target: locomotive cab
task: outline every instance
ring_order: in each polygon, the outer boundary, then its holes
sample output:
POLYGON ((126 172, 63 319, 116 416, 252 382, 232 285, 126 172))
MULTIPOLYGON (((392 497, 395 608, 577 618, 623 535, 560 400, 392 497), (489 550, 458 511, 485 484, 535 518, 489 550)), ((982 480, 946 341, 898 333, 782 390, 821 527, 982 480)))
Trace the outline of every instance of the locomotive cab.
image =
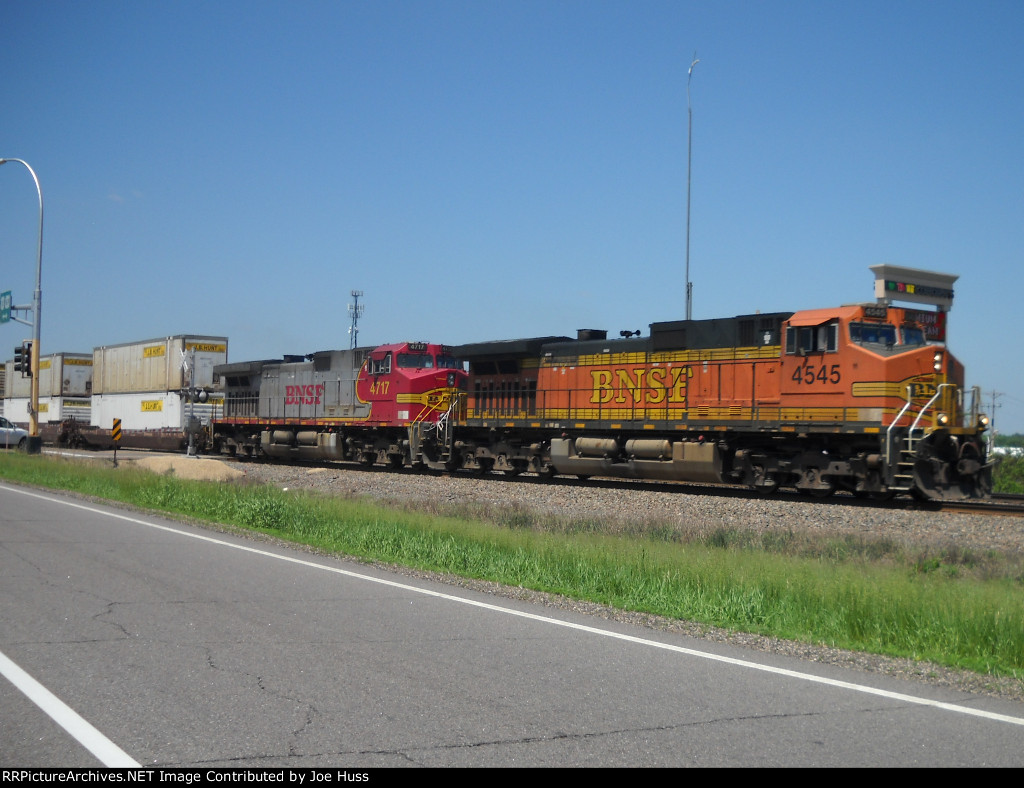
POLYGON ((979 391, 965 389, 963 365, 945 347, 945 313, 896 307, 886 304, 863 304, 834 309, 797 312, 786 322, 781 381, 783 399, 791 406, 789 418, 797 428, 831 421, 839 432, 878 436, 877 454, 860 451, 864 466, 872 466, 872 472, 862 472, 861 488, 869 492, 910 490, 927 498, 983 497, 990 489, 990 466, 986 464, 982 433, 988 421, 978 413, 979 391))
POLYGON ((370 420, 383 426, 400 426, 421 422, 435 422, 460 400, 458 394, 466 388, 466 375, 460 362, 455 359, 447 347, 419 342, 409 342, 382 346, 370 352, 359 374, 356 388, 358 400, 371 406, 370 420))
POLYGON ((786 322, 781 377, 782 392, 790 403, 803 406, 795 415, 797 421, 832 420, 887 427, 894 424, 910 425, 919 416, 918 425, 928 428, 971 426, 977 419, 974 399, 964 389, 964 367, 946 349, 939 314, 871 304, 828 310, 812 310, 796 313, 786 322))

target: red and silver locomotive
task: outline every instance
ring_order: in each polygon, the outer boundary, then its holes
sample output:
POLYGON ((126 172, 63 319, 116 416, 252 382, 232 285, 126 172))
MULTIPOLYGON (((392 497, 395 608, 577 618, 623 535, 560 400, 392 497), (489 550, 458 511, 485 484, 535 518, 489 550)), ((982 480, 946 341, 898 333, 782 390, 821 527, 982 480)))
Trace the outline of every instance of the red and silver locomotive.
POLYGON ((449 459, 452 427, 465 389, 466 374, 447 348, 439 345, 415 342, 339 351, 326 351, 278 360, 226 364, 216 367, 215 374, 224 399, 223 414, 212 423, 212 439, 214 452, 287 459, 356 461, 368 465, 380 462, 397 468, 407 463, 422 463, 432 467, 444 467, 449 459))

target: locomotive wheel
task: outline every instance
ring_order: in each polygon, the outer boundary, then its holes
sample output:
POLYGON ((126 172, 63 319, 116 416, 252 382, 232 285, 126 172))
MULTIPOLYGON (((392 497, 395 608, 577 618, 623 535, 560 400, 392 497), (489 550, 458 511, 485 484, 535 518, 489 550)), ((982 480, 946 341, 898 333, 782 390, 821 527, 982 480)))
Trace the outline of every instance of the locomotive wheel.
POLYGON ((404 457, 399 454, 388 454, 388 463, 390 468, 394 470, 400 470, 404 465, 404 457))
POLYGON ((753 466, 754 481, 751 487, 758 495, 765 496, 770 496, 777 492, 779 485, 778 480, 774 474, 766 473, 762 466, 753 466))
POLYGON ((818 486, 809 488, 807 491, 811 497, 822 499, 832 496, 836 491, 836 485, 830 477, 824 476, 818 476, 818 486))

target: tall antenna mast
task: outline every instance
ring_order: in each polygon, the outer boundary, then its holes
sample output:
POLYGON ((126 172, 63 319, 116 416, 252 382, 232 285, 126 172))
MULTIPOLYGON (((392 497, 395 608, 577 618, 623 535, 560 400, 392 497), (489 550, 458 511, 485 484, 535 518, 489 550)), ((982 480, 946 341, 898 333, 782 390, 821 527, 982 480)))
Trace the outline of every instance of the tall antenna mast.
POLYGON ((690 320, 692 316, 692 284, 690 280, 690 203, 692 148, 692 110, 690 104, 690 83, 695 65, 699 62, 695 54, 688 70, 687 89, 688 124, 688 150, 687 173, 687 204, 686 227, 686 319, 690 320))
POLYGON ((363 291, 353 290, 349 293, 353 298, 353 303, 348 306, 348 310, 351 317, 351 324, 349 329, 350 339, 350 349, 354 349, 357 347, 358 325, 358 318, 363 314, 365 306, 359 304, 359 298, 364 295, 363 291))

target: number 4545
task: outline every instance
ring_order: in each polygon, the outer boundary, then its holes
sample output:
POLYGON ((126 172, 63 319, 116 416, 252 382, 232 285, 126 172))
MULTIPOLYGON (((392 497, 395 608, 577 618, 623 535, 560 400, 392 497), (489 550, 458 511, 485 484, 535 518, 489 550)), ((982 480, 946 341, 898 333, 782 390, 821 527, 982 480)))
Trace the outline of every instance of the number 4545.
POLYGON ((797 368, 792 375, 792 380, 798 384, 802 384, 811 385, 817 383, 826 383, 837 384, 841 382, 840 364, 824 365, 816 366, 818 365, 807 364, 807 365, 797 368))

